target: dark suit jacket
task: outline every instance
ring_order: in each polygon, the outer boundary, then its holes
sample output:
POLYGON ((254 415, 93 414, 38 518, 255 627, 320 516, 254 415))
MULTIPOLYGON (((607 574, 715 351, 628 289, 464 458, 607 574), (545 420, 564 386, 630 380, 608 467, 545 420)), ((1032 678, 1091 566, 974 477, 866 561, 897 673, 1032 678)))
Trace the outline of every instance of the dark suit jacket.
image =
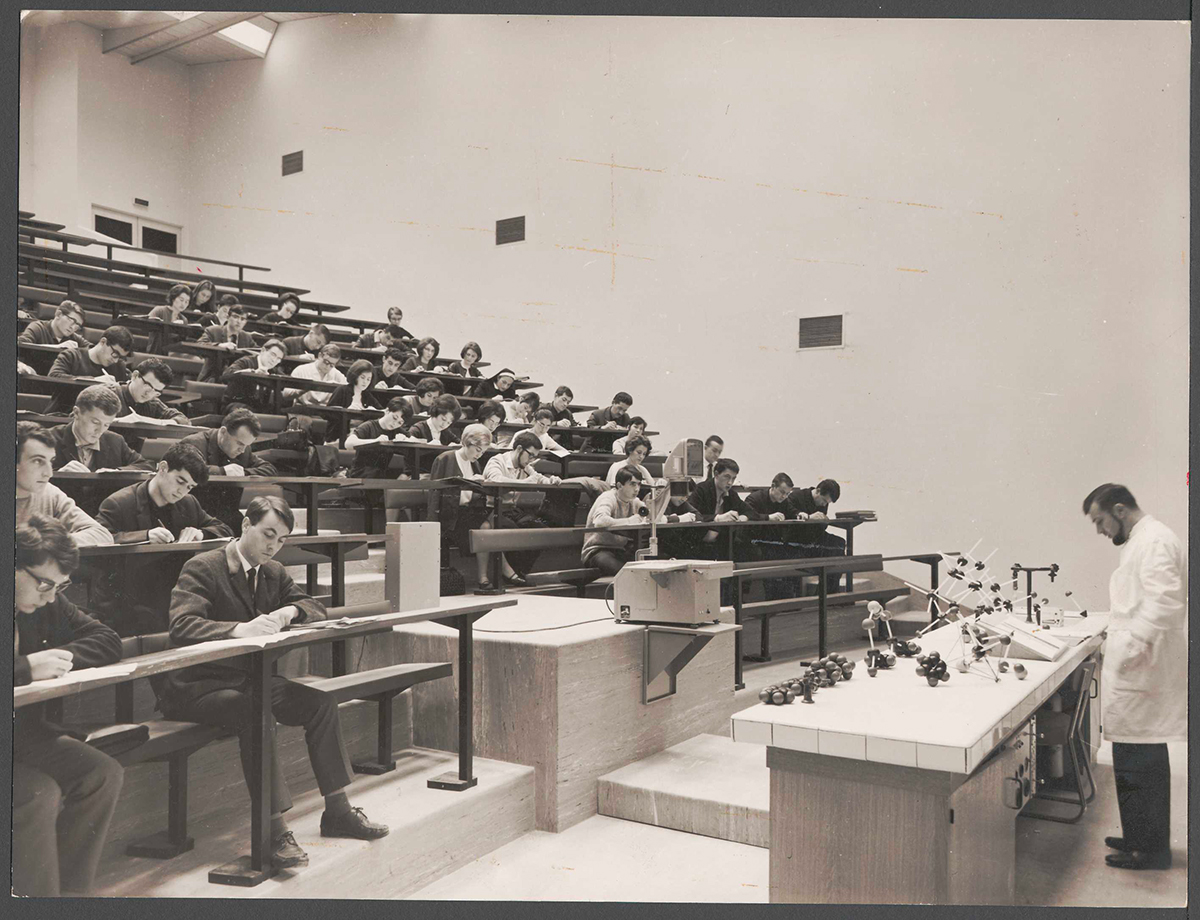
MULTIPOLYGON (((256 597, 252 599, 236 548, 236 541, 230 541, 225 547, 198 554, 185 563, 171 597, 170 610, 170 637, 173 645, 182 646, 213 640, 230 638, 235 625, 252 620, 256 616, 293 603, 301 613, 293 622, 309 622, 325 619, 325 607, 301 591, 280 563, 270 560, 259 565, 256 583, 256 597)), ((165 677, 160 708, 165 713, 215 691, 225 689, 243 690, 250 666, 249 658, 244 656, 169 672, 165 677)))
MULTIPOLYGON (((87 348, 64 349, 55 359, 49 371, 49 376, 58 377, 98 377, 106 372, 120 382, 128 380, 129 373, 123 361, 106 369, 92 362, 87 348)), ((50 402, 46 408, 47 414, 68 414, 73 405, 76 393, 69 391, 57 391, 52 394, 50 402)))
MULTIPOLYGON (((199 382, 216 380, 220 375, 225 363, 219 355, 206 357, 198 378, 199 382)), ((220 344, 230 341, 229 330, 225 325, 209 325, 198 341, 203 344, 220 344)), ((244 330, 237 335, 236 343, 239 348, 248 348, 254 346, 255 341, 249 332, 244 330)), ((238 353, 230 352, 228 357, 232 358, 238 353)))
MULTIPOLYGON (((223 398, 223 406, 227 408, 232 403, 238 403, 246 406, 254 411, 265 413, 270 412, 273 388, 269 383, 246 377, 238 372, 245 370, 258 371, 258 358, 254 355, 248 355, 238 359, 228 366, 221 375, 220 382, 226 384, 226 391, 223 398)), ((269 373, 276 376, 283 376, 282 365, 276 365, 269 373)))
MULTIPOLYGON (((434 441, 434 437, 427 420, 411 426, 408 432, 410 437, 417 438, 427 441, 434 441)), ((450 428, 446 428, 441 431, 436 440, 443 445, 449 445, 455 442, 455 438, 450 428)))
POLYGON ((313 354, 316 352, 310 352, 304 341, 306 334, 286 337, 281 340, 288 356, 298 356, 306 354, 313 354))
MULTIPOLYGON (((124 439, 118 434, 109 431, 101 435, 97 449, 93 451, 89 468, 93 471, 104 468, 130 468, 148 470, 153 466, 138 453, 130 448, 124 439)), ((57 443, 54 466, 56 470, 72 460, 80 460, 72 425, 69 423, 49 429, 57 443)))
MULTIPOLYGON (((73 654, 73 670, 110 664, 121 659, 121 642, 116 632, 106 625, 86 614, 60 595, 54 601, 31 614, 16 614, 16 623, 19 639, 19 654, 14 655, 14 686, 32 684, 28 654, 52 648, 64 648, 73 654)), ((13 742, 33 741, 68 733, 65 729, 44 720, 44 706, 35 704, 15 710, 13 742)))
POLYGON ((206 512, 192 495, 185 496, 176 503, 162 507, 156 506, 149 494, 149 479, 126 487, 110 495, 101 503, 98 518, 112 534, 116 543, 139 543, 148 540, 148 531, 163 525, 177 538, 185 527, 194 527, 203 531, 205 539, 234 536, 229 527, 206 512))
MULTIPOLYGON (((694 506, 703 521, 712 521, 717 513, 717 491, 713 480, 707 480, 697 486, 689 498, 689 503, 694 506)), ((753 508, 747 505, 732 488, 726 495, 722 511, 735 511, 751 520, 761 520, 763 516, 753 508)))
POLYGON ((602 428, 611 421, 615 421, 623 427, 628 427, 629 414, 619 415, 614 415, 610 406, 593 411, 589 416, 587 426, 592 427, 602 428))
POLYGON ((216 475, 224 475, 224 465, 233 462, 239 463, 244 468, 247 476, 276 476, 277 472, 273 465, 248 448, 237 458, 229 458, 221 449, 218 442, 218 429, 214 428, 185 437, 181 441, 191 445, 200 451, 209 467, 209 473, 216 475))
POLYGON ((179 330, 184 324, 177 324, 172 321, 173 313, 166 304, 154 308, 149 313, 147 318, 163 320, 164 328, 148 331, 146 352, 150 354, 163 355, 168 354, 169 349, 182 339, 182 334, 179 330))

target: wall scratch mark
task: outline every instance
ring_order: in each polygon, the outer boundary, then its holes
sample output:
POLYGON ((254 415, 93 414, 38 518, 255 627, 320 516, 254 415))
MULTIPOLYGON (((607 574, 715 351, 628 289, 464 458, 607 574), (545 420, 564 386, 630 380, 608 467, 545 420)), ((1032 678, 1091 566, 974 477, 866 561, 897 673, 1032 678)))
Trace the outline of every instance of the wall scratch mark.
POLYGON ((994 216, 1002 220, 1004 215, 998 213, 981 211, 974 211, 970 212, 977 215, 986 216, 994 216))
POLYGON ((769 184, 759 183, 755 183, 757 187, 768 188, 773 188, 773 186, 769 184))
POLYGON ((656 261, 651 257, 638 256, 626 253, 619 253, 612 250, 600 249, 577 246, 573 246, 558 244, 554 244, 555 248, 595 253, 613 256, 618 256, 648 261, 656 261))
POLYGON ((207 207, 218 207, 226 209, 232 209, 238 206, 232 205, 213 203, 203 203, 202 206, 207 207))
POLYGON ((710 176, 701 174, 686 174, 685 172, 684 176, 694 177, 708 180, 713 181, 719 181, 723 182, 728 181, 723 178, 710 176))
POLYGON ((553 302, 531 301, 525 302, 519 302, 523 305, 548 306, 557 306, 557 304, 553 302))
POLYGON ((323 130, 332 131, 336 131, 340 132, 349 133, 349 129, 339 127, 331 126, 323 126, 323 130))
POLYGON ((867 267, 865 264, 834 260, 823 260, 798 257, 793 257, 793 261, 805 262, 810 263, 843 265, 857 267, 867 267))
POLYGON ((485 151, 491 149, 486 146, 479 145, 467 144, 468 148, 474 149, 485 150, 485 151))
POLYGON ((277 213, 284 214, 291 214, 296 213, 290 210, 278 209, 277 209, 277 213))
POLYGON ((818 195, 819 194, 831 197, 851 197, 847 194, 843 193, 837 193, 825 191, 818 191, 818 195))
POLYGON ((898 267, 896 270, 898 271, 918 273, 928 273, 928 270, 911 268, 898 267))
POLYGON ((934 209, 944 210, 945 208, 941 206, 937 206, 926 204, 910 202, 904 202, 905 205, 910 206, 934 209))
POLYGON ((665 173, 667 169, 657 169, 620 164, 613 162, 603 162, 577 158, 560 157, 564 161, 581 163, 591 165, 598 165, 613 168, 659 173, 665 173))

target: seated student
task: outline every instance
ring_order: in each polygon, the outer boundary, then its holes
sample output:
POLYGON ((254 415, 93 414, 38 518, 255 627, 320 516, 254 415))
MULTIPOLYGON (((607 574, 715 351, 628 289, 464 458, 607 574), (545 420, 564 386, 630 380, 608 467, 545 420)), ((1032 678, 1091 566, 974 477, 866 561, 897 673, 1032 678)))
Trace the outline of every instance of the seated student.
POLYGON ((633 438, 644 438, 647 425, 646 421, 640 416, 634 416, 629 419, 629 433, 624 437, 614 440, 612 447, 612 453, 623 456, 626 454, 625 447, 627 440, 633 438))
POLYGON ((773 479, 770 488, 757 490, 746 496, 745 503, 759 513, 761 520, 781 521, 794 516, 794 512, 790 512, 788 499, 793 489, 793 481, 787 473, 779 472, 773 479))
MULTIPOLYGON (((24 897, 51 897, 86 894, 92 885, 123 781, 123 769, 114 759, 46 720, 44 703, 16 709, 13 718, 12 893, 24 897)), ((35 514, 16 528, 14 656, 13 673, 15 687, 60 677, 67 673, 110 664, 121 659, 121 641, 113 630, 79 610, 61 595, 79 561, 78 551, 61 523, 35 514)))
POLYGON ((516 390, 513 388, 518 376, 509 368, 502 368, 490 377, 483 379, 472 388, 472 395, 478 397, 486 399, 500 399, 507 400, 516 398, 516 390))
MULTIPOLYGON (((443 490, 439 492, 439 509, 438 520, 441 526, 443 551, 442 564, 448 565, 446 552, 451 534, 461 556, 470 556, 469 531, 477 529, 491 529, 486 495, 463 488, 459 491, 443 490)), ((431 478, 437 480, 455 478, 479 480, 483 478, 480 459, 491 444, 491 434, 483 424, 470 424, 463 430, 460 448, 439 455, 432 464, 431 478)), ((490 591, 493 587, 488 577, 489 552, 475 553, 478 592, 490 591)), ((516 573, 505 563, 505 576, 512 577, 516 573)))
POLYGON ((461 415, 461 408, 456 398, 449 395, 444 395, 437 398, 428 409, 428 420, 411 425, 408 432, 409 437, 449 446, 457 443, 450 428, 461 415))
MULTIPOLYGON (((261 423, 251 410, 242 407, 233 409, 226 414, 219 428, 204 430, 181 439, 180 443, 190 445, 197 449, 204 458, 210 475, 267 477, 277 475, 275 467, 252 450, 252 445, 261 431, 261 423)), ((242 489, 224 487, 217 489, 208 486, 198 498, 210 514, 232 528, 239 528, 242 516, 239 508, 242 489)))
MULTIPOLYGON (((325 608, 295 585, 283 565, 272 559, 295 524, 292 512, 284 500, 275 496, 258 496, 249 503, 238 540, 192 557, 185 562, 169 606, 171 644, 183 646, 214 640, 275 634, 291 623, 309 623, 325 619, 325 608)), ((388 834, 388 827, 368 821, 361 808, 352 808, 344 791, 354 778, 342 736, 337 703, 331 694, 279 676, 271 676, 271 689, 275 721, 304 727, 310 762, 326 806, 321 818, 321 836, 376 839, 388 834)), ((247 680, 249 664, 245 657, 191 666, 166 673, 160 707, 166 718, 219 726, 238 733, 244 775, 251 776, 253 739, 258 727, 252 717, 247 680)), ((273 729, 264 756, 270 770, 272 864, 276 869, 307 865, 308 856, 298 845, 282 816, 293 804, 277 758, 273 729)))
POLYGON ((400 327, 389 325, 384 327, 363 331, 355 342, 355 348, 384 351, 392 347, 403 338, 403 333, 400 327))
POLYGON ((402 371, 431 372, 436 371, 435 361, 440 351, 440 345, 436 339, 431 337, 425 337, 418 342, 415 354, 408 358, 402 367, 402 371))
POLYGON ((414 416, 426 413, 435 401, 443 395, 443 385, 437 378, 427 377, 420 380, 415 388, 414 394, 404 397, 414 416))
POLYGON ((714 474, 714 466, 720 458, 723 451, 724 443, 723 439, 719 436, 714 434, 709 436, 704 443, 703 453, 706 473, 705 478, 706 481, 711 480, 714 474))
POLYGON ((286 352, 281 340, 273 338, 266 341, 257 355, 248 355, 238 359, 228 366, 222 374, 220 382, 226 384, 226 391, 223 397, 223 407, 225 411, 238 407, 245 407, 259 412, 268 413, 274 409, 274 386, 266 382, 241 376, 247 372, 283 376, 281 364, 286 352))
POLYGON ((329 332, 326 326, 318 323, 312 325, 304 335, 291 336, 281 339, 287 356, 304 358, 308 360, 315 360, 316 356, 329 341, 329 332))
MULTIPOLYGON (((527 391, 516 398, 504 399, 501 404, 505 411, 507 422, 521 424, 531 425, 535 414, 540 408, 540 397, 536 392, 527 391)), ((515 391, 512 396, 516 397, 515 391)))
POLYGON ((408 388, 407 379, 399 374, 407 356, 404 351, 394 346, 385 351, 380 364, 378 379, 374 386, 378 389, 408 388))
POLYGON ((190 291, 190 309, 206 314, 211 315, 217 304, 215 297, 215 288, 212 281, 202 280, 192 287, 190 291))
POLYGON ((173 382, 173 370, 162 358, 152 357, 142 361, 132 373, 128 382, 115 389, 121 404, 120 419, 128 416, 169 421, 175 424, 190 424, 187 416, 179 410, 166 405, 159 397, 173 382))
MULTIPOLYGON (((249 318, 245 308, 236 303, 223 308, 226 312, 225 322, 221 325, 210 325, 200 337, 199 343, 215 345, 231 353, 237 350, 250 348, 255 345, 254 337, 244 329, 249 318)), ((201 383, 218 379, 228 358, 217 356, 206 356, 198 378, 201 383)))
POLYGON ((550 408, 554 415, 554 426, 559 427, 574 427, 577 423, 569 408, 574 395, 570 387, 563 385, 556 388, 550 408))
POLYGON ((615 477, 618 471, 623 468, 632 468, 638 470, 643 481, 652 482, 654 478, 643 464, 652 447, 651 443, 648 439, 631 437, 627 439, 625 449, 626 453, 625 459, 614 462, 609 468, 605 480, 610 486, 615 484, 615 477))
MULTIPOLYGON (((174 325, 182 325, 188 323, 183 314, 189 307, 191 300, 190 290, 186 285, 178 284, 170 288, 166 295, 166 304, 152 309, 147 318, 174 325)), ((180 340, 180 336, 174 331, 164 328, 150 331, 147 336, 147 352, 151 354, 166 355, 171 347, 180 340)))
MULTIPOLYGON (((460 360, 450 364, 446 370, 447 373, 470 378, 481 378, 481 374, 476 364, 482 357, 482 350, 478 343, 472 341, 465 344, 460 352, 460 360)), ((453 395, 469 395, 472 388, 464 384, 451 384, 458 389, 453 395)))
MULTIPOLYGON (((51 377, 95 377, 98 383, 115 384, 129 379, 129 373, 124 362, 133 353, 133 338, 127 328, 120 326, 112 326, 107 329, 96 344, 86 348, 74 348, 65 350, 56 357, 49 373, 51 377)), ((70 393, 65 391, 55 391, 46 409, 47 414, 67 414, 72 400, 70 393)))
POLYGON ((393 325, 399 328, 401 334, 397 341, 397 345, 406 349, 411 341, 415 341, 415 337, 408 330, 404 329, 402 324, 403 318, 403 309, 397 306, 392 306, 387 311, 386 317, 389 325, 393 325))
MULTIPOLYGON (((295 367, 290 374, 293 378, 307 380, 317 380, 342 386, 348 382, 337 366, 341 359, 341 348, 335 344, 327 344, 321 348, 315 360, 295 367)), ((297 406, 312 405, 325 405, 332 395, 332 391, 311 389, 285 388, 282 395, 285 400, 292 399, 297 406)))
POLYGON ((101 524, 86 513, 69 497, 50 481, 57 442, 49 430, 29 421, 21 421, 16 425, 16 463, 14 471, 16 503, 16 524, 23 524, 35 513, 60 522, 78 546, 107 545, 113 543, 113 537, 101 524))
POLYGON ((362 449, 372 444, 404 439, 412 422, 413 414, 405 396, 395 396, 390 399, 381 418, 366 421, 356 426, 346 438, 345 447, 357 451, 348 476, 352 478, 386 478, 392 455, 389 451, 362 449))
MULTIPOLYGON (((494 482, 516 481, 538 484, 558 484, 562 480, 556 475, 547 476, 534 469, 533 464, 540 449, 540 441, 530 433, 522 433, 512 439, 511 450, 492 457, 484 468, 483 481, 494 482)), ((505 560, 514 570, 514 575, 503 578, 506 584, 516 586, 528 586, 525 576, 532 568, 540 554, 540 549, 506 553, 505 560)), ((500 516, 500 527, 532 527, 543 526, 543 521, 535 514, 519 514, 514 510, 503 510, 500 516)))
MULTIPOLYGON (((760 519, 759 513, 747 505, 731 487, 740 470, 738 464, 729 457, 716 461, 713 478, 698 484, 687 501, 696 509, 701 521, 740 521, 760 519)), ((720 558, 719 535, 717 531, 706 531, 698 541, 693 542, 691 548, 696 557, 713 559, 720 558)), ((745 535, 736 534, 734 546, 734 558, 740 560, 753 560, 758 558, 757 549, 745 535)), ((732 590, 728 584, 723 584, 721 595, 723 604, 732 603, 732 590)))
MULTIPOLYGON (((586 527, 607 527, 618 524, 640 523, 648 520, 648 509, 638 497, 639 490, 645 479, 636 467, 624 467, 615 473, 615 487, 599 496, 588 511, 586 527)), ((586 534, 580 560, 583 565, 599 568, 605 576, 615 575, 630 558, 630 542, 627 536, 615 533, 599 531, 586 534)), ((694 512, 681 511, 678 506, 668 508, 658 522, 688 522, 696 520, 694 512)))
POLYGON ((84 326, 83 308, 77 303, 70 300, 63 300, 56 308, 54 317, 50 320, 36 320, 27 325, 18 338, 19 342, 41 345, 60 346, 69 348, 88 347, 89 341, 77 332, 84 326))
POLYGON ((292 322, 293 318, 299 311, 301 307, 300 297, 294 293, 286 292, 280 296, 277 308, 263 315, 258 321, 273 324, 288 324, 292 322))
POLYGON ((551 452, 559 456, 567 455, 570 451, 565 448, 553 439, 548 433, 553 421, 553 414, 550 409, 540 408, 534 413, 532 427, 524 430, 535 435, 540 440, 543 450, 551 452))
MULTIPOLYGON (((101 503, 98 514, 99 521, 111 532, 116 543, 185 543, 234 536, 228 525, 210 515, 190 492, 209 480, 208 466, 196 447, 181 440, 172 445, 159 462, 153 477, 126 487, 112 494, 101 503)), ((171 595, 184 561, 182 556, 167 554, 131 557, 126 564, 127 577, 119 584, 112 572, 97 585, 97 607, 123 636, 163 631, 171 595)))
POLYGON ((110 469, 150 469, 151 465, 138 453, 131 449, 123 437, 108 430, 122 409, 121 401, 115 389, 106 385, 93 385, 81 391, 76 398, 70 422, 50 429, 56 441, 55 470, 62 472, 91 472, 110 469))
MULTIPOLYGON (((367 359, 360 359, 353 362, 346 373, 347 383, 340 386, 331 393, 327 405, 334 408, 365 409, 383 410, 383 397, 371 388, 377 370, 367 359)), ((328 420, 327 440, 341 442, 349 431, 349 420, 344 417, 328 420)))
POLYGON ((56 357, 48 376, 79 377, 95 377, 101 379, 97 382, 115 383, 128 379, 128 372, 124 363, 134 351, 133 336, 125 326, 116 325, 106 328, 97 343, 86 348, 67 348, 56 357))
MULTIPOLYGON (((840 498, 840 485, 832 479, 823 479, 814 487, 792 490, 788 500, 788 518, 800 521, 822 522, 828 520, 829 506, 840 498)), ((827 532, 827 525, 819 524, 793 528, 788 538, 791 549, 803 557, 824 557, 845 555, 846 542, 843 538, 827 532)), ((839 591, 843 578, 834 574, 826 575, 826 584, 829 592, 839 591)))
MULTIPOLYGON (((219 296, 216 301, 210 304, 210 311, 202 314, 197 321, 203 328, 226 325, 231 307, 238 304, 237 296, 227 293, 219 296)), ((196 294, 193 290, 193 306, 196 294)))
POLYGON ((628 411, 633 403, 633 398, 627 393, 622 391, 615 394, 609 407, 593 411, 589 417, 587 427, 606 428, 628 428, 628 411))
POLYGON ((494 401, 489 401, 481 404, 476 413, 475 420, 489 429, 493 437, 493 443, 501 447, 508 446, 512 438, 511 434, 498 430, 501 423, 506 422, 506 413, 501 403, 494 401))
MULTIPOLYGON (((788 499, 793 487, 793 482, 789 475, 780 471, 773 479, 770 488, 756 490, 745 497, 745 503, 759 514, 762 519, 776 522, 783 521, 790 517, 788 499)), ((794 555, 785 538, 785 530, 778 528, 764 528, 759 535, 751 538, 762 557, 769 559, 788 559, 794 555)), ((787 578, 773 578, 764 580, 764 589, 767 599, 776 599, 795 595, 799 579, 787 578)))

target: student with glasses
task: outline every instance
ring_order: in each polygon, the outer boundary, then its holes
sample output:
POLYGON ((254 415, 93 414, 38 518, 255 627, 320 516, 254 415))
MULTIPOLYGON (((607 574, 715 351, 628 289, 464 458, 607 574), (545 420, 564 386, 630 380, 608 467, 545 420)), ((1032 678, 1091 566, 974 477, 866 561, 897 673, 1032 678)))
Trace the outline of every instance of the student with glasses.
POLYGON ((19 342, 41 345, 59 346, 67 348, 87 347, 90 343, 77 332, 84 324, 83 308, 77 303, 70 300, 63 300, 56 309, 54 317, 50 320, 37 320, 27 325, 18 338, 19 342))
MULTIPOLYGON (((123 781, 123 769, 115 760, 46 720, 44 706, 36 704, 15 710, 13 721, 13 893, 19 896, 50 897, 87 894, 92 884, 123 781)), ((113 630, 84 613, 62 596, 79 561, 78 549, 61 523, 35 514, 16 528, 15 586, 14 686, 22 686, 63 676, 70 671, 111 664, 121 658, 121 641, 113 630)))
POLYGON ((173 383, 173 372, 170 366, 160 358, 147 358, 140 363, 131 375, 129 382, 116 388, 123 409, 118 418, 143 418, 169 421, 176 424, 188 424, 189 420, 184 413, 163 403, 160 395, 173 383))
POLYGON ((86 348, 68 349, 57 355, 48 376, 83 377, 99 377, 100 382, 115 383, 129 379, 125 363, 134 351, 134 339, 127 327, 113 324, 104 331, 97 343, 86 348))
MULTIPOLYGON (((124 363, 133 353, 133 337, 127 328, 122 326, 110 326, 103 334, 97 343, 85 349, 81 348, 67 349, 56 357, 49 373, 51 377, 95 377, 97 382, 115 385, 128 380, 130 375, 124 363)), ((72 399, 69 391, 55 391, 46 410, 48 414, 65 414, 69 411, 72 399)))
MULTIPOLYGON (((209 514, 192 494, 192 490, 208 481, 209 471, 205 459, 193 445, 181 441, 175 443, 158 463, 153 477, 118 490, 101 503, 97 518, 113 535, 116 543, 186 543, 233 536, 233 530, 226 524, 209 514)), ((105 620, 125 636, 166 630, 170 597, 184 561, 181 555, 132 556, 126 563, 126 577, 119 583, 111 569, 108 577, 99 579, 97 608, 105 620)))

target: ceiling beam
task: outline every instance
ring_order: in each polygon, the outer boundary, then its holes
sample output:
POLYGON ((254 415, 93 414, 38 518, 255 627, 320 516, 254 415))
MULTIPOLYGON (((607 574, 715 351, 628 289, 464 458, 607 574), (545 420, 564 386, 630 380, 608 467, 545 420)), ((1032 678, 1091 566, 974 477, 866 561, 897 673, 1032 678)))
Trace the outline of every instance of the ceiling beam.
POLYGON ((173 19, 165 22, 149 25, 133 26, 102 30, 103 44, 102 53, 106 54, 120 49, 132 43, 169 29, 179 24, 180 20, 173 19))
POLYGON ((259 11, 231 15, 201 30, 167 43, 151 51, 131 57, 131 64, 137 64, 195 41, 218 32, 234 24, 254 18, 262 14, 259 11))

